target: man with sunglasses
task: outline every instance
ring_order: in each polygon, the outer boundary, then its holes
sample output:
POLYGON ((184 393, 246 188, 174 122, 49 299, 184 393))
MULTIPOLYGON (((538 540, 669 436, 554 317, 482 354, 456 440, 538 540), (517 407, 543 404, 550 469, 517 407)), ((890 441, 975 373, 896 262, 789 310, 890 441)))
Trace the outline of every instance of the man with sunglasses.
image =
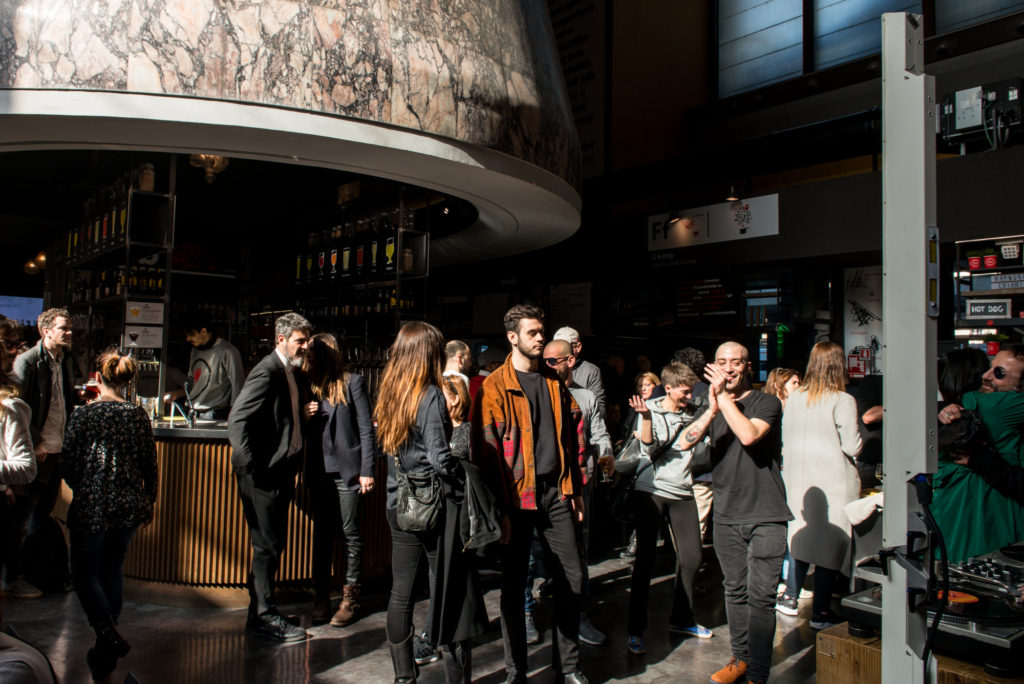
POLYGON ((942 424, 949 424, 961 418, 963 408, 979 414, 990 438, 989 448, 975 453, 942 454, 933 481, 934 494, 932 511, 944 536, 950 560, 955 562, 987 553, 1024 538, 1024 504, 1012 485, 1021 481, 1019 473, 1024 464, 1024 393, 1021 388, 1024 377, 1024 344, 1013 344, 1004 348, 991 359, 989 370, 982 375, 982 384, 978 391, 964 394, 961 405, 950 404, 939 412, 938 419, 942 424))
MULTIPOLYGON (((589 591, 589 578, 587 570, 591 503, 593 496, 595 469, 600 466, 610 476, 614 471, 614 458, 611 438, 597 407, 597 400, 593 392, 575 382, 574 371, 577 361, 568 342, 561 340, 553 340, 544 347, 543 362, 551 368, 568 389, 579 408, 579 430, 582 434, 585 450, 581 455, 580 465, 583 479, 584 516, 580 532, 580 551, 584 577, 579 635, 582 642, 598 647, 605 642, 605 636, 590 623, 586 610, 589 591)), ((536 603, 531 591, 535 575, 533 571, 541 557, 539 540, 535 540, 527 584, 526 607, 528 642, 540 641, 532 619, 533 609, 536 603)))

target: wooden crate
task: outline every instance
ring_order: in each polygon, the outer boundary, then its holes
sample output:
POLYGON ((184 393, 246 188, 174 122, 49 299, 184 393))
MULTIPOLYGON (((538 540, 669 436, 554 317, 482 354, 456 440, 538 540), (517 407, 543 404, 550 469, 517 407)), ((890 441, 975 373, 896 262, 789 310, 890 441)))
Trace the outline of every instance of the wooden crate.
MULTIPOLYGON (((861 638, 852 636, 848 633, 847 624, 843 623, 818 632, 816 643, 817 684, 881 684, 881 653, 882 641, 878 636, 871 638, 861 638)), ((939 654, 938 659, 939 666, 938 679, 939 684, 977 684, 1021 682, 1021 678, 1010 679, 995 677, 986 673, 982 666, 965 662, 939 654)))

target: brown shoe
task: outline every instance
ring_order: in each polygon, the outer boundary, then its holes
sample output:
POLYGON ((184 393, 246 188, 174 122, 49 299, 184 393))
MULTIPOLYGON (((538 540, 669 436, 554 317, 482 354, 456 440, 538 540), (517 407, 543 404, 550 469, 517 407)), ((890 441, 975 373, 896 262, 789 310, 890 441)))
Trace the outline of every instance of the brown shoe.
POLYGON ((323 624, 327 622, 331 619, 331 605, 329 599, 315 599, 313 603, 312 616, 312 624, 323 624))
POLYGON ((719 684, 731 684, 744 680, 747 669, 747 664, 734 656, 725 667, 710 676, 710 681, 719 684))
POLYGON ((331 626, 342 627, 347 625, 353 621, 359 608, 357 600, 359 585, 346 585, 343 589, 343 597, 339 608, 330 621, 331 626))

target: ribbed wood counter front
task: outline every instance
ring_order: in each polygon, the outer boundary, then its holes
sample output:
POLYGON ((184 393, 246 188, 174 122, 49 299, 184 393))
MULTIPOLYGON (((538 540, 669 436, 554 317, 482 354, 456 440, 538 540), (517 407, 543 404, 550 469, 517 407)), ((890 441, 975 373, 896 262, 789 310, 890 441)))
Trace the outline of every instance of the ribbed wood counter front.
MULTIPOLYGON (((223 438, 156 437, 159 474, 159 493, 152 523, 138 531, 129 548, 124 567, 125 578, 145 584, 146 592, 162 590, 151 584, 177 585, 182 591, 167 587, 169 595, 198 596, 197 590, 208 589, 207 598, 221 604, 247 601, 245 586, 251 560, 250 539, 230 462, 231 448, 225 434, 223 438)), ((277 576, 281 585, 311 586, 313 523, 311 517, 311 503, 301 473, 297 476, 295 500, 289 513, 287 544, 277 576)), ((363 502, 362 521, 364 540, 364 579, 371 580, 390 572, 390 535, 384 514, 386 465, 381 458, 377 470, 377 487, 363 502)), ((340 576, 344 568, 344 549, 340 542, 335 552, 334 573, 340 576)), ((132 592, 141 600, 147 599, 145 593, 132 592)))

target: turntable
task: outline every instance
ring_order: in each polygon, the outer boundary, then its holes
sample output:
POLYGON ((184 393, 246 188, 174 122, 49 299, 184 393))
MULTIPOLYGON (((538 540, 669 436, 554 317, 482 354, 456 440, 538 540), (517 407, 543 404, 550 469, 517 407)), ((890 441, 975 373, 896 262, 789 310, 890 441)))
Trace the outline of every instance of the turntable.
MULTIPOLYGON (((991 554, 950 565, 950 597, 935 640, 935 649, 965 660, 981 662, 990 674, 1006 677, 1016 675, 1019 659, 1012 656, 1024 649, 1024 545, 1014 545, 991 554)), ((881 587, 876 586, 846 597, 842 601, 843 610, 851 625, 851 633, 864 626, 879 628, 881 624, 881 587)), ((933 620, 938 604, 937 600, 928 608, 928 625, 933 620)))

